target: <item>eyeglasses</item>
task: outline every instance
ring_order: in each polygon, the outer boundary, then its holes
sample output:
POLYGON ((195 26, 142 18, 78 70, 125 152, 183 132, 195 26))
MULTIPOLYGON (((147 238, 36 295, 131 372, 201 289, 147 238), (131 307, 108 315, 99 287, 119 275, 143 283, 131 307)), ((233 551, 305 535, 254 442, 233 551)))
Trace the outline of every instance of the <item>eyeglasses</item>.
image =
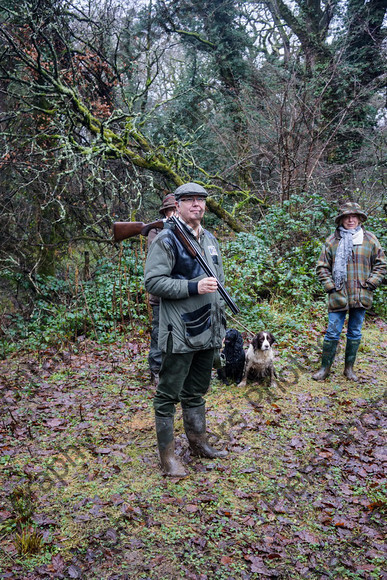
POLYGON ((204 197, 199 197, 183 196, 180 201, 182 201, 188 204, 193 205, 194 202, 201 204, 205 204, 206 200, 204 197))

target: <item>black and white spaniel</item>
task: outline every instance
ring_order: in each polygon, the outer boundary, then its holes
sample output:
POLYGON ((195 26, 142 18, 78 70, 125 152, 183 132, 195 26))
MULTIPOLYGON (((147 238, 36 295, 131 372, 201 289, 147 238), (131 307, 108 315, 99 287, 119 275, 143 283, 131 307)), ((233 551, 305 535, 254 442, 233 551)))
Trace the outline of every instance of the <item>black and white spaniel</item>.
POLYGON ((276 374, 273 363, 274 357, 272 346, 275 341, 274 336, 268 332, 261 331, 257 334, 253 338, 246 353, 244 370, 242 378, 237 387, 245 387, 248 379, 257 379, 269 376, 270 378, 270 385, 274 386, 276 374))
POLYGON ((243 373, 245 361, 245 353, 243 345, 243 338, 239 331, 232 329, 228 329, 225 336, 224 343, 224 347, 220 356, 226 360, 224 366, 217 371, 218 377, 221 380, 226 384, 229 384, 229 380, 238 384, 241 381, 243 373))

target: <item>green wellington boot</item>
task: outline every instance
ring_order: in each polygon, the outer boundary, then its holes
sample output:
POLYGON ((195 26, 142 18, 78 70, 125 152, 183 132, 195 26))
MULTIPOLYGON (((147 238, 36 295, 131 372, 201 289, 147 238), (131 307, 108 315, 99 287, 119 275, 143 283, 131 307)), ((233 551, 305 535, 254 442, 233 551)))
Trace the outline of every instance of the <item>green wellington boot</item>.
POLYGON ((202 406, 190 408, 183 408, 183 419, 185 431, 191 448, 194 454, 205 457, 212 458, 224 457, 228 455, 227 450, 218 450, 213 447, 207 442, 205 412, 205 407, 203 404, 202 406))
POLYGON ((344 374, 348 379, 356 382, 359 380, 358 377, 353 370, 353 368, 356 358, 357 353, 360 343, 360 339, 353 340, 348 338, 346 343, 345 358, 345 363, 344 374))
POLYGON ((328 341, 324 339, 323 344, 322 358, 321 363, 321 369, 311 376, 315 380, 325 380, 329 376, 331 367, 337 350, 338 340, 332 341, 328 341))
POLYGON ((163 417, 155 415, 157 439, 161 465, 164 474, 173 477, 185 477, 187 474, 182 464, 175 454, 174 427, 173 429, 174 417, 163 417))

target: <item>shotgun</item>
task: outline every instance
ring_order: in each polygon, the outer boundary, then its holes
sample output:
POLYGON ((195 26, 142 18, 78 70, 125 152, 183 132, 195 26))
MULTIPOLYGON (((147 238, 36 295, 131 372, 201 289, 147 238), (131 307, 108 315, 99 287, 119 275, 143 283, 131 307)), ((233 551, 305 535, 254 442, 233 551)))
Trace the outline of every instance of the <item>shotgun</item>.
POLYGON ((202 255, 200 246, 192 239, 188 236, 179 220, 173 216, 166 220, 160 220, 146 224, 142 222, 115 222, 113 225, 113 233, 114 241, 118 242, 133 236, 140 235, 147 236, 151 229, 163 229, 166 222, 173 227, 171 228, 176 236, 185 247, 189 253, 199 264, 207 276, 215 278, 219 287, 217 289, 224 300, 234 314, 239 314, 239 309, 219 280, 216 275, 202 255))

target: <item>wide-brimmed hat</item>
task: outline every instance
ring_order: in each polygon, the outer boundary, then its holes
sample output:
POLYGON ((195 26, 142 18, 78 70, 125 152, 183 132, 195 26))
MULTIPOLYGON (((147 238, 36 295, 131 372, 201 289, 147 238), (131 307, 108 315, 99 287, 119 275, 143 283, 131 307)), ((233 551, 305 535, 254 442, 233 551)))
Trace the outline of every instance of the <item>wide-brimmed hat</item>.
POLYGON ((177 201, 183 196, 188 196, 192 195, 199 196, 204 198, 208 197, 207 191, 200 185, 196 183, 190 182, 180 186, 175 190, 174 194, 177 201))
POLYGON ((367 220, 367 214, 363 211, 358 203, 352 202, 347 202, 340 207, 339 212, 335 219, 336 224, 339 224, 340 221, 344 216, 352 214, 356 214, 363 223, 367 220))
POLYGON ((165 215, 165 211, 169 209, 176 209, 176 199, 174 195, 175 194, 170 193, 165 196, 159 209, 159 213, 163 215, 165 215))

